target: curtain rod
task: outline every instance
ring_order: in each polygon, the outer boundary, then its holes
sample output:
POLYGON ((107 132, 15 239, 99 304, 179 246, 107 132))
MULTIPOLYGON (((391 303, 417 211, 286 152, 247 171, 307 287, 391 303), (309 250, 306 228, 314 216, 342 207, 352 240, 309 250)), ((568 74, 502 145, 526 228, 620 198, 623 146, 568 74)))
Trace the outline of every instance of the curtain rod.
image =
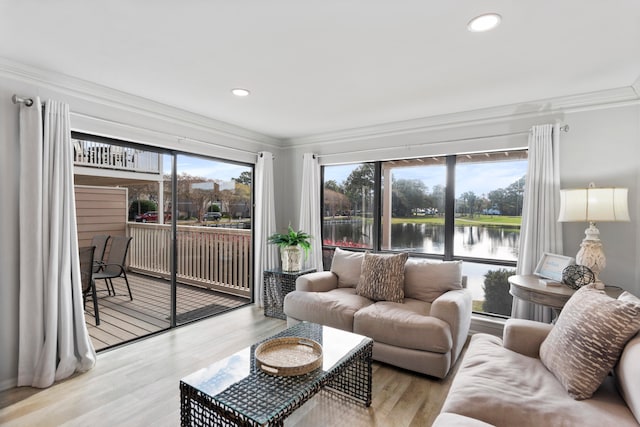
POLYGON ((31 98, 27 98, 21 97, 16 94, 14 94, 11 99, 14 104, 24 103, 27 107, 31 107, 34 103, 33 99, 31 98))
MULTIPOLYGON (((530 134, 531 130, 525 131, 507 133, 490 135, 442 140, 432 141, 428 143, 412 144, 402 146, 396 148, 414 148, 443 143, 458 142, 470 141, 494 138, 530 134)), ((390 149, 389 147, 382 147, 378 148, 344 152, 321 155, 316 155, 319 158, 344 155, 349 154, 369 153, 376 151, 386 151, 390 149)), ((569 132, 569 125, 565 125, 559 126, 559 130, 565 132, 569 132)))

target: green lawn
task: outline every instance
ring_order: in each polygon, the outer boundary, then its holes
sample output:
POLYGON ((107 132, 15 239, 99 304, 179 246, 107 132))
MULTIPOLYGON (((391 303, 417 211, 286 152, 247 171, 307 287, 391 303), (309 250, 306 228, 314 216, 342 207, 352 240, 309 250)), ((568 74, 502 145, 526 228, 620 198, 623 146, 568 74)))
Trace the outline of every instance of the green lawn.
MULTIPOLYGON (((521 216, 508 216, 486 215, 474 215, 473 219, 465 216, 456 217, 455 224, 460 226, 469 225, 489 225, 513 227, 520 227, 521 223, 521 216)), ((444 217, 436 217, 426 216, 424 217, 416 217, 398 218, 394 217, 392 221, 393 224, 401 223, 432 224, 444 224, 444 217)))

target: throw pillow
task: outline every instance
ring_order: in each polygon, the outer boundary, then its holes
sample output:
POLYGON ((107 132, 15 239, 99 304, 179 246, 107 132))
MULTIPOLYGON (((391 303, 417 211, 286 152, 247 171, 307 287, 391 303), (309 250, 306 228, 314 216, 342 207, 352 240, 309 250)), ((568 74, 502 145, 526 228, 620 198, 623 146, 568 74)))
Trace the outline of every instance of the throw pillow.
POLYGON ((595 392, 617 361, 627 341, 637 333, 640 326, 640 304, 632 301, 627 301, 610 298, 604 291, 596 290, 593 284, 581 288, 568 300, 559 317, 556 324, 540 347, 540 360, 556 377, 572 397, 577 400, 587 399, 595 392))
MULTIPOLYGON (((637 378, 640 378, 640 364, 637 363, 640 358, 640 331, 626 344, 614 369, 617 386, 619 391, 629 408, 637 419, 640 419, 640 383, 637 378)), ((618 298, 618 300, 632 302, 640 305, 640 299, 625 290, 618 298)))
POLYGON ((405 266, 405 276, 404 291, 405 297, 409 298, 418 299, 427 302, 432 302, 441 295, 450 290, 462 289, 462 261, 458 261, 436 262, 423 259, 409 259, 405 266))
POLYGON ((408 258, 408 254, 404 253, 392 255, 382 254, 373 254, 366 252, 364 258, 362 265, 362 272, 356 288, 356 293, 361 296, 377 301, 403 302, 404 298, 404 272, 405 264, 408 258))
POLYGON ((364 252, 356 252, 343 250, 337 247, 334 252, 330 271, 338 277, 338 288, 355 287, 358 283, 360 278, 362 263, 365 255, 364 252))

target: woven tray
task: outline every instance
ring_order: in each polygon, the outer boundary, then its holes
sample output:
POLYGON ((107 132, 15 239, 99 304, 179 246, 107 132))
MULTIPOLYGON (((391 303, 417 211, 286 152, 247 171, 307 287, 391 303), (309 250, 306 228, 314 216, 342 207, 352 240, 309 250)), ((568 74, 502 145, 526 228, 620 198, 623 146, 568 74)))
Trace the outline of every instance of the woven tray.
POLYGON ((322 348, 320 344, 313 340, 300 337, 282 337, 273 339, 260 344, 255 351, 255 356, 257 364, 263 371, 271 375, 286 376, 290 376, 301 375, 312 371, 322 366, 322 348))

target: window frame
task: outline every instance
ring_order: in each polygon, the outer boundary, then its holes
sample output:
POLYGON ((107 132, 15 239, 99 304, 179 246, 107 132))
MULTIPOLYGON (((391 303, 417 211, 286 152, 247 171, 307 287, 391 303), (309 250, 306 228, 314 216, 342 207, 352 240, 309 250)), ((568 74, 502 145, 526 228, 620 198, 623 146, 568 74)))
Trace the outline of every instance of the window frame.
MULTIPOLYGON (((444 261, 460 260, 476 264, 499 266, 505 268, 515 268, 518 260, 507 260, 503 259, 475 257, 456 255, 454 249, 456 196, 455 198, 456 168, 460 154, 437 156, 445 159, 446 171, 444 226, 444 254, 433 254, 417 252, 410 252, 410 257, 433 259, 444 261)), ((381 213, 383 212, 382 181, 383 160, 372 162, 354 162, 353 165, 368 164, 374 164, 373 210, 372 245, 371 251, 383 253, 397 253, 401 251, 390 249, 382 249, 382 220, 381 213)), ((333 165, 321 165, 321 218, 324 218, 324 194, 325 168, 333 165)), ((497 318, 506 318, 499 314, 483 312, 473 312, 486 316, 497 318)), ((528 157, 528 148, 516 148, 518 149, 503 150, 499 152, 527 152, 528 157)), ((323 241, 323 252, 337 248, 342 246, 325 245, 323 241)), ((321 225, 322 234, 324 237, 324 219, 321 225)), ((363 251, 368 249, 347 248, 351 250, 363 251)))

